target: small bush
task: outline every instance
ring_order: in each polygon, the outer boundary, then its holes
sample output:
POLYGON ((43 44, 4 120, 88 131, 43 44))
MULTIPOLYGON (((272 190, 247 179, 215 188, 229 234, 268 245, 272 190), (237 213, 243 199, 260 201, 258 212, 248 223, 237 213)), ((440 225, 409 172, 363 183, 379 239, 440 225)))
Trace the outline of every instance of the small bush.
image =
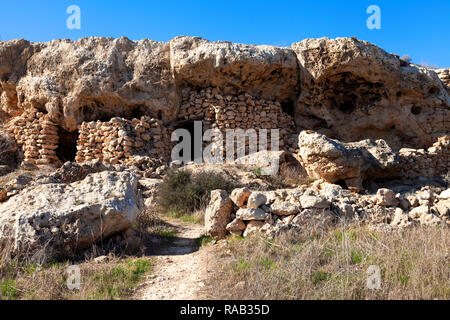
POLYGON ((210 194, 212 190, 221 189, 230 192, 235 188, 234 183, 222 175, 209 171, 194 173, 183 169, 179 170, 168 170, 161 187, 160 200, 160 206, 165 213, 178 216, 188 215, 207 206, 210 199, 210 194))

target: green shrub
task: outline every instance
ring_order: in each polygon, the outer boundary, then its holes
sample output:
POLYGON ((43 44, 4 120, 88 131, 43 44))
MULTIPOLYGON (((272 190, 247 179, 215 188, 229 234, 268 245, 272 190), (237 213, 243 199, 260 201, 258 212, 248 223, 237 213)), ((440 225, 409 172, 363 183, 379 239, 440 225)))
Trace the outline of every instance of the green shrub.
POLYGON ((163 211, 173 214, 175 213, 179 216, 190 214, 196 210, 200 210, 206 206, 210 199, 210 194, 212 190, 221 189, 230 192, 235 188, 234 183, 222 175, 211 171, 206 171, 195 173, 182 169, 176 170, 174 169, 167 172, 161 187, 160 200, 160 205, 163 211))

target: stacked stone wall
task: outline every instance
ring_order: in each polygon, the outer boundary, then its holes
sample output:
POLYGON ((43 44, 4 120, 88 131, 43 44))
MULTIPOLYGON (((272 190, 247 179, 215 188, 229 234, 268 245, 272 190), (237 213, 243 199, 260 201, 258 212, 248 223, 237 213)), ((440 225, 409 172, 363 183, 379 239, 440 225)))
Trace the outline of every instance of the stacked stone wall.
POLYGON ((434 177, 443 176, 449 173, 448 171, 450 167, 450 136, 447 135, 440 138, 438 140, 434 145, 426 150, 424 149, 401 149, 399 153, 401 160, 402 172, 402 176, 407 178, 428 177, 434 177))
POLYGON ((35 109, 31 109, 24 112, 19 116, 13 118, 6 126, 8 132, 16 141, 23 151, 21 157, 23 166, 30 168, 37 166, 52 165, 50 164, 60 165, 61 163, 56 153, 58 146, 58 128, 56 124, 50 120, 48 115, 41 112, 35 109))
POLYGON ((135 156, 146 156, 157 159, 170 156, 170 146, 167 140, 169 136, 167 130, 163 125, 162 121, 145 116, 140 119, 127 120, 122 118, 114 118, 107 122, 95 121, 97 122, 85 122, 81 125, 77 148, 76 162, 80 163, 97 159, 110 164, 128 164, 135 156))
POLYGON ((203 89, 198 91, 187 88, 182 91, 182 104, 178 116, 178 120, 202 120, 204 129, 219 129, 225 137, 226 131, 230 129, 254 129, 258 135, 260 130, 265 129, 268 131, 268 146, 270 149, 270 129, 280 129, 280 149, 290 150, 292 147, 289 142, 289 136, 295 133, 295 125, 292 117, 283 111, 280 102, 258 99, 246 93, 238 95, 223 95, 219 88, 211 88, 203 89))

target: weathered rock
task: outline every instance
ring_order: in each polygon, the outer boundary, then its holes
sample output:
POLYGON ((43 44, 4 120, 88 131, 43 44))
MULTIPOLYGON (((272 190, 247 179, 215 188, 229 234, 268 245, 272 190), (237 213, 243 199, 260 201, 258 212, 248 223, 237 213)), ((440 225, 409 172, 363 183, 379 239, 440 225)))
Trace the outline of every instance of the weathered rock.
POLYGON ((234 235, 241 236, 243 232, 246 228, 246 224, 241 220, 237 219, 234 219, 233 221, 226 226, 226 230, 230 232, 230 233, 234 235))
POLYGON ((301 71, 301 89, 295 112, 295 122, 302 128, 314 130, 346 142, 368 139, 383 139, 395 150, 405 147, 418 148, 428 148, 441 136, 449 133, 449 123, 441 120, 450 118, 450 96, 435 72, 424 67, 404 62, 398 56, 390 54, 370 43, 353 38, 340 38, 334 39, 322 38, 320 39, 309 39, 293 44, 292 48, 297 55, 301 71))
POLYGON ((213 42, 197 37, 178 37, 170 41, 171 63, 174 75, 178 82, 188 84, 192 86, 205 88, 210 86, 226 88, 225 94, 234 94, 245 91, 252 95, 259 96, 266 99, 275 99, 282 101, 294 97, 298 82, 299 72, 296 56, 291 49, 271 46, 256 46, 240 44, 235 44, 228 42, 213 42))
POLYGON ((137 189, 137 177, 129 173, 102 172, 87 176, 84 180, 69 184, 51 184, 35 185, 25 189, 18 195, 0 205, 0 248, 9 248, 11 254, 20 256, 31 254, 44 247, 49 258, 60 253, 70 253, 75 250, 89 247, 95 242, 131 227, 137 215, 142 208, 142 203, 140 195, 137 189))
POLYGON ((423 215, 427 215, 429 212, 429 208, 427 205, 424 205, 417 207, 413 209, 409 212, 409 217, 411 217, 413 219, 417 219, 419 218, 423 215))
POLYGON ((26 187, 27 187, 32 180, 32 178, 28 176, 22 175, 20 175, 8 182, 4 185, 0 187, 0 203, 7 201, 8 199, 17 194, 26 187))
POLYGON ((398 205, 399 205, 399 201, 396 198, 395 194, 392 190, 384 188, 378 190, 373 202, 381 206, 394 207, 398 205))
POLYGON ((337 205, 339 212, 341 218, 354 218, 355 216, 355 211, 354 207, 350 204, 341 202, 338 202, 337 205))
POLYGON ((8 84, 8 90, 4 91, 0 89, 2 104, 8 113, 12 114, 25 106, 31 106, 40 109, 45 108, 56 122, 72 132, 83 121, 98 120, 99 118, 130 115, 135 110, 151 115, 161 111, 163 119, 171 119, 175 116, 178 99, 171 70, 169 44, 150 40, 132 41, 124 37, 116 39, 90 37, 76 41, 64 40, 55 40, 45 43, 32 43, 21 40, 0 42, 0 76, 2 87, 8 84))
POLYGON ((263 221, 267 218, 268 214, 261 209, 259 208, 251 208, 247 209, 240 209, 236 214, 236 218, 243 221, 252 221, 254 220, 263 221))
POLYGON ((244 187, 245 188, 241 188, 233 190, 230 197, 233 202, 239 207, 241 207, 245 204, 251 193, 248 189, 244 187))
POLYGON ((438 195, 438 199, 443 200, 445 200, 450 199, 450 188, 448 189, 447 189, 443 191, 438 195))
POLYGON ((287 201, 284 201, 278 200, 271 204, 270 209, 272 214, 278 215, 282 216, 293 215, 299 212, 299 206, 287 201))
POLYGON ((258 208, 262 206, 267 203, 267 198, 264 194, 257 192, 252 192, 248 199, 247 206, 247 208, 258 208))
POLYGON ((436 209, 442 217, 443 216, 450 215, 450 199, 446 199, 448 200, 440 200, 436 205, 436 209))
POLYGON ((260 230, 264 225, 264 222, 260 221, 253 220, 248 223, 244 232, 243 231, 243 236, 245 237, 260 230))
POLYGON ((422 225, 436 225, 443 224, 443 221, 437 216, 433 214, 429 213, 428 214, 424 214, 420 216, 419 220, 422 225))
POLYGON ((391 225, 394 226, 403 227, 407 227, 412 225, 412 222, 409 217, 407 213, 406 213, 400 208, 396 208, 393 220, 392 219, 391 225))
POLYGON ((227 192, 223 190, 215 190, 211 192, 211 199, 208 207, 205 212, 205 226, 207 235, 208 235, 216 239, 223 239, 226 235, 227 232, 226 227, 230 223, 231 219, 232 207, 232 202, 227 192))
POLYGON ((397 154, 382 140, 373 141, 369 140, 351 143, 343 143, 329 138, 324 135, 310 131, 302 131, 299 136, 299 141, 300 155, 307 171, 310 176, 323 179, 328 182, 333 183, 344 180, 348 187, 352 187, 356 189, 362 189, 362 181, 370 177, 375 177, 380 178, 388 175, 392 177, 393 172, 398 169, 399 162, 397 154))
POLYGON ((313 209, 311 208, 320 209, 324 209, 329 207, 330 206, 330 202, 328 200, 321 196, 309 195, 302 195, 299 200, 301 207, 304 209, 313 209))
POLYGON ((301 228, 325 228, 329 227, 335 222, 336 216, 332 212, 328 210, 318 209, 305 209, 292 220, 291 225, 301 228))
MULTIPOLYGON (((17 146, 14 140, 5 132, 1 130, 0 131, 0 165, 10 167, 8 168, 13 168, 16 164, 17 158, 16 160, 17 152, 17 146)), ((4 170, 6 174, 8 170, 4 170)))

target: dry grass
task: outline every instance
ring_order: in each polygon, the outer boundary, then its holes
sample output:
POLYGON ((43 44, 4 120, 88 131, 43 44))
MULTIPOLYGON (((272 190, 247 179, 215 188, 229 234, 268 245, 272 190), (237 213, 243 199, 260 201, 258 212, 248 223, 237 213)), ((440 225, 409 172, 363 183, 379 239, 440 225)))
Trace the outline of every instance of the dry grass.
POLYGON ((109 262, 97 263, 91 260, 78 264, 81 274, 81 285, 80 290, 69 290, 67 284, 69 262, 55 262, 42 266, 31 263, 23 263, 11 262, 0 267, 0 300, 108 300, 129 298, 138 284, 145 275, 151 272, 153 262, 149 259, 123 258, 110 257, 109 262))
POLYGON ((229 246, 231 256, 222 260, 208 286, 207 293, 210 297, 217 299, 383 299, 450 299, 449 249, 450 237, 449 228, 420 228, 390 233, 376 233, 363 226, 350 226, 342 226, 330 231, 310 231, 282 236, 274 241, 269 241, 258 235, 245 239, 233 238, 229 246), (379 266, 381 273, 381 290, 369 290, 367 284, 369 266, 379 266))

